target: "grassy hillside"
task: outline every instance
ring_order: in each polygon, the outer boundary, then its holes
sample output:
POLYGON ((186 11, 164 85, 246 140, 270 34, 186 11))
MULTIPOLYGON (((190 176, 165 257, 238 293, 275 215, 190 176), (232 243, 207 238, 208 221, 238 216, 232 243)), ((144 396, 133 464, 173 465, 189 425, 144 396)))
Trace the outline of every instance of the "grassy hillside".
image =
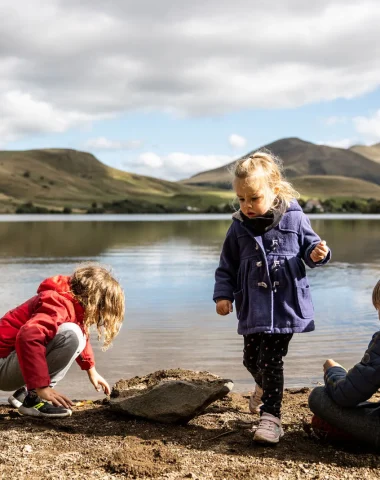
POLYGON ((332 176, 304 176, 302 177, 297 177, 292 179, 292 184, 301 195, 301 197, 306 199, 311 198, 319 198, 321 200, 334 197, 342 197, 347 198, 351 197, 360 198, 374 198, 380 200, 380 186, 366 181, 344 177, 332 176))
MULTIPOLYGON (((316 197, 325 198, 329 196, 340 197, 379 198, 380 188, 380 159, 378 164, 374 159, 350 149, 335 148, 323 145, 317 145, 295 138, 285 138, 264 146, 283 159, 285 175, 296 187, 304 198, 316 197)), ((202 172, 182 182, 187 185, 229 187, 232 178, 229 169, 234 162, 220 168, 202 172)), ((379 145, 371 147, 371 153, 380 149, 379 145)), ((254 152, 249 152, 243 158, 254 152)))
POLYGON ((350 150, 355 152, 367 158, 376 162, 380 163, 380 143, 371 146, 357 145, 350 147, 350 150))
MULTIPOLYGON (((296 176, 325 175, 355 178, 379 184, 380 184, 380 165, 354 151, 321 145, 317 145, 295 138, 289 138, 280 140, 264 146, 283 159, 285 173, 288 178, 298 177, 296 176)), ((226 182, 230 181, 230 175, 227 168, 234 164, 232 163, 220 168, 200 173, 183 182, 187 184, 205 184, 226 182)), ((249 152, 246 156, 254 152, 249 152)))
POLYGON ((184 209, 188 206, 199 208, 226 203, 232 195, 225 191, 219 191, 213 188, 200 188, 133 174, 106 166, 89 153, 66 149, 46 149, 44 150, 16 151, 0 151, 0 211, 14 211, 18 205, 28 202, 50 208, 61 208, 66 206, 79 210, 87 210, 94 202, 100 204, 122 200, 127 198, 134 202, 150 205, 160 204, 172 208, 184 209))

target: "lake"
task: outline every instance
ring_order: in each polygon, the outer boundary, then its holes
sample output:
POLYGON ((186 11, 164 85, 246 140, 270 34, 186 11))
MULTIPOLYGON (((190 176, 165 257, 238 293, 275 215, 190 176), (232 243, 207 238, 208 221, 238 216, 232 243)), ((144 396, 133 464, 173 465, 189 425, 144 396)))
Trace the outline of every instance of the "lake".
MULTIPOLYGON (((0 217, 0 253, 1 315, 34 294, 40 282, 45 278, 59 273, 68 275, 80 261, 94 260, 111 266, 126 292, 127 308, 124 325, 112 348, 103 353, 94 336, 93 341, 98 371, 112 384, 119 379, 148 373, 160 369, 180 367, 198 370, 207 370, 233 380, 237 391, 249 391, 253 385, 250 376, 242 365, 242 339, 236 332, 237 324, 235 314, 224 317, 217 316, 212 298, 214 278, 222 243, 231 220, 229 215, 198 215, 38 216, 10 215, 0 217)), ((380 277, 380 216, 311 215, 313 228, 330 245, 334 258, 326 268, 308 270, 315 308, 316 332, 294 335, 285 364, 285 382, 288 387, 311 386, 322 380, 322 362, 331 356, 348 368, 360 360, 373 333, 380 328, 371 300, 372 288, 380 277)), ((73 398, 101 398, 88 381, 86 374, 75 364, 57 388, 73 398)), ((0 391, 0 401, 8 396, 0 391)))

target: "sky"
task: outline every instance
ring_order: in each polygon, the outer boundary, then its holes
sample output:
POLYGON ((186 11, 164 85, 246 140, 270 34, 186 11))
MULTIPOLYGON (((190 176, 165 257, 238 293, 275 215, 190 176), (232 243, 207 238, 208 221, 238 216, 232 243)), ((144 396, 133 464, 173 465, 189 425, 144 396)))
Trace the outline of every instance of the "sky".
POLYGON ((0 0, 0 150, 21 150, 39 148, 71 148, 91 152, 102 162, 120 169, 171 180, 186 178, 199 172, 221 166, 246 153, 281 138, 298 137, 307 141, 345 148, 358 143, 369 145, 380 142, 380 64, 379 47, 380 1, 322 0, 313 3, 300 0, 191 0, 115 0, 108 2, 101 0, 0 0))

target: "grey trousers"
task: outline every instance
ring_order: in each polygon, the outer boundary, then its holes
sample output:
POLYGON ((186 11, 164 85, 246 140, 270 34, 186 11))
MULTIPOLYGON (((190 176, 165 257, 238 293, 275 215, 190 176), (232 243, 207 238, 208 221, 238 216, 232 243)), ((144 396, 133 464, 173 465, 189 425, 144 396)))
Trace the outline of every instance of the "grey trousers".
MULTIPOLYGON (((73 362, 83 350, 86 344, 86 340, 79 326, 71 322, 67 322, 60 325, 54 338, 48 344, 46 348, 46 359, 51 380, 50 386, 53 387, 65 376, 73 362)), ((26 382, 22 375, 16 351, 12 351, 7 358, 0 358, 0 390, 9 391, 13 391, 23 386, 26 382)))
POLYGON ((313 413, 333 426, 355 437, 358 441, 371 446, 380 450, 380 403, 370 402, 364 402, 353 408, 346 408, 338 406, 329 396, 324 387, 317 387, 311 393, 309 397, 309 407, 313 413))

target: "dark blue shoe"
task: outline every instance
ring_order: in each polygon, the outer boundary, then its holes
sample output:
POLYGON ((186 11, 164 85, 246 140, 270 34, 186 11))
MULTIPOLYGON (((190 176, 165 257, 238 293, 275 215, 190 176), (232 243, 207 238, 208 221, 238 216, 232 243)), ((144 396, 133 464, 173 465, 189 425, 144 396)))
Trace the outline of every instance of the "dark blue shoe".
POLYGON ((8 399, 9 404, 13 407, 16 408, 22 407, 21 406, 24 400, 27 395, 27 390, 25 386, 23 386, 14 392, 8 399))

